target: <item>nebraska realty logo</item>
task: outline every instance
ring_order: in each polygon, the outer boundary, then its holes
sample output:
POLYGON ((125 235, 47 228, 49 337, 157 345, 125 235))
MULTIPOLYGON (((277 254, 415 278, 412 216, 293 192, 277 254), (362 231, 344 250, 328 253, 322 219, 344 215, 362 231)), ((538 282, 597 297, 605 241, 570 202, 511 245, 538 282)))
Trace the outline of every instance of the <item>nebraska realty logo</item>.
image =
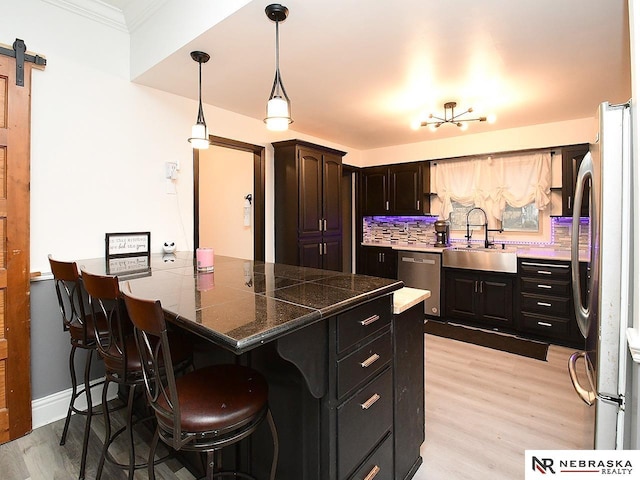
POLYGON ((549 478, 566 480, 575 479, 626 478, 640 479, 640 451, 636 450, 527 450, 525 454, 525 480, 542 479, 549 478))

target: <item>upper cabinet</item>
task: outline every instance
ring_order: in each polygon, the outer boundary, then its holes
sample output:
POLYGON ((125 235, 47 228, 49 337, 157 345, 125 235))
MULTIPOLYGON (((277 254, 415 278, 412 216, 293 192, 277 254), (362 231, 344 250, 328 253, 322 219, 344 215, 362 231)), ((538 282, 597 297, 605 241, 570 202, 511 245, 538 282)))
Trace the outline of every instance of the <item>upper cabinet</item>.
POLYGON ((429 213, 429 199, 428 192, 430 183, 428 162, 413 162, 386 166, 364 168, 361 172, 361 197, 362 215, 417 215, 429 213))
POLYGON ((337 270, 342 270, 341 184, 342 180, 342 158, 344 152, 297 140, 274 143, 275 197, 275 248, 276 262, 304 266, 337 270))
MULTIPOLYGON (((565 147, 562 147, 562 201, 561 216, 572 216, 574 211, 576 181, 579 168, 583 158, 589 150, 589 144, 579 144, 565 147)), ((589 196, 588 192, 584 192, 580 207, 581 211, 580 216, 588 216, 589 203, 588 202, 589 196)))

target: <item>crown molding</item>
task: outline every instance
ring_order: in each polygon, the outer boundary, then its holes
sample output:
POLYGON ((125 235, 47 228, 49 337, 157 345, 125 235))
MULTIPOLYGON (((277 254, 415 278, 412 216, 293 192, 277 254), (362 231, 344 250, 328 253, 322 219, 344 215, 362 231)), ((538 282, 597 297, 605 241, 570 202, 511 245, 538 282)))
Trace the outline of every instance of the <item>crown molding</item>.
POLYGON ((126 2, 124 9, 123 8, 125 21, 129 32, 132 33, 149 18, 151 17, 166 4, 169 0, 138 0, 134 1, 126 2))
POLYGON ((120 10, 99 0, 41 0, 45 2, 74 13, 127 33, 129 32, 123 12, 120 10))

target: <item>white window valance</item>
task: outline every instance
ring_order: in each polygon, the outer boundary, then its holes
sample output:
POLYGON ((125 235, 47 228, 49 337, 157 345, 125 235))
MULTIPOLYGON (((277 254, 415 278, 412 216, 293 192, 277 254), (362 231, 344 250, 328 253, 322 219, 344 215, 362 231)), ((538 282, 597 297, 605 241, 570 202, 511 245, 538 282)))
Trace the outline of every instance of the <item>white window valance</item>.
POLYGON ((501 220, 505 208, 507 204, 513 207, 522 207, 533 202, 539 210, 543 210, 550 202, 551 168, 551 154, 547 152, 499 157, 481 158, 438 162, 435 171, 435 190, 441 202, 441 210, 438 214, 443 218, 448 218, 453 209, 450 202, 455 201, 470 207, 475 206, 483 208, 489 216, 496 220, 501 220))

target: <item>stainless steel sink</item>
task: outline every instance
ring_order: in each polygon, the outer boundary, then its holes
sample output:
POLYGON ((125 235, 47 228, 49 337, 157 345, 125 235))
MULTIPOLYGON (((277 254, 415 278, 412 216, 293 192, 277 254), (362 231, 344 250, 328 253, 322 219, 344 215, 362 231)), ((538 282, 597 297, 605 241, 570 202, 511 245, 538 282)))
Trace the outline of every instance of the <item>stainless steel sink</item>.
POLYGON ((498 272, 513 273, 517 273, 517 251, 514 249, 484 248, 483 246, 474 246, 470 247, 455 247, 443 250, 442 265, 444 267, 498 272))

